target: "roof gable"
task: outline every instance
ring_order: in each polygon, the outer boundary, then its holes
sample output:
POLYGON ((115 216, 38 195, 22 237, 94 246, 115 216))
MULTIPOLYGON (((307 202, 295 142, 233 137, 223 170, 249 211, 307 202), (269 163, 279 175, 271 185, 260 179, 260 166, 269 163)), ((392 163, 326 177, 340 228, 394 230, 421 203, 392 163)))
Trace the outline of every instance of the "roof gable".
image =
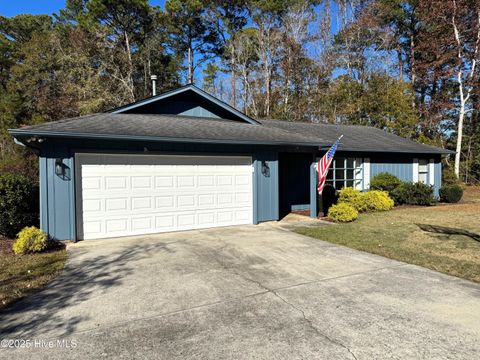
POLYGON ((260 123, 213 96, 193 85, 187 85, 177 89, 155 96, 130 104, 111 110, 110 113, 141 114, 165 114, 189 116, 208 118, 226 119, 255 125, 259 125, 260 123))

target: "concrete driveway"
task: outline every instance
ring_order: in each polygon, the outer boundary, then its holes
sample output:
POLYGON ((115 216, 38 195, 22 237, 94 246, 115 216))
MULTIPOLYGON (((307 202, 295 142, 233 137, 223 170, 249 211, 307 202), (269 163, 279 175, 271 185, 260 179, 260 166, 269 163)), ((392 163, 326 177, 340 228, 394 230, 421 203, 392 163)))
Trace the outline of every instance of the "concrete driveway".
POLYGON ((118 358, 183 359, 268 359, 477 359, 480 352, 480 285, 413 266, 334 245, 292 233, 272 224, 263 224, 258 226, 245 226, 142 237, 83 242, 69 246, 70 257, 63 275, 41 292, 19 303, 7 313, 0 314, 0 338, 44 341, 41 346, 48 346, 46 340, 63 340, 52 348, 0 349, 0 357, 12 359, 118 358))

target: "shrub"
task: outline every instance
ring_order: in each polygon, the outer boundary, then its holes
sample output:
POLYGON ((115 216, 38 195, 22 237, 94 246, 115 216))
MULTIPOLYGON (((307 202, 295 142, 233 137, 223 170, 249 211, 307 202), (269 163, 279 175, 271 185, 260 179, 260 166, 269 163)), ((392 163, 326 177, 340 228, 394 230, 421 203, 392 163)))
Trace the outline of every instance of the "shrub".
POLYGON ((356 220, 358 217, 358 211, 352 206, 346 203, 339 203, 331 206, 328 212, 328 217, 332 220, 336 222, 350 222, 356 220))
POLYGON ((453 167, 444 166, 442 172, 442 181, 443 185, 459 185, 460 181, 457 177, 452 168, 453 167))
POLYGON ((349 203, 351 204, 358 200, 358 199, 362 194, 360 191, 355 189, 351 187, 345 187, 339 191, 339 194, 338 201, 342 203, 349 203))
POLYGON ((433 195, 433 187, 422 183, 411 183, 403 182, 402 184, 392 191, 391 195, 396 205, 397 204, 422 205, 432 205, 436 203, 436 200, 433 195))
POLYGON ((463 195, 463 191, 462 187, 456 184, 452 185, 445 185, 441 187, 439 193, 441 201, 449 203, 457 203, 461 199, 463 195))
POLYGON ((359 191, 352 188, 345 188, 340 191, 339 198, 339 203, 343 203, 348 204, 355 208, 359 212, 363 212, 384 211, 389 210, 393 207, 394 203, 392 199, 389 196, 387 192, 383 191, 374 190, 363 193, 359 191))
POLYGON ((364 201, 363 200, 363 194, 359 191, 351 187, 347 187, 342 189, 339 191, 339 198, 337 202, 351 205, 354 208, 359 212, 362 212, 366 211, 366 205, 364 201))
POLYGON ((4 235, 8 237, 14 237, 24 226, 38 225, 39 218, 38 209, 38 187, 35 183, 25 176, 6 173, 0 175, 0 234, 4 235))
POLYGON ((392 209, 394 205, 394 201, 390 197, 386 191, 372 190, 366 192, 362 194, 361 199, 362 211, 370 212, 383 211, 387 211, 392 209))
POLYGON ((381 173, 380 173, 373 177, 370 183, 370 189, 374 190, 378 190, 387 191, 389 194, 403 182, 397 177, 389 173, 385 172, 381 173))
POLYGON ((41 230, 33 226, 29 227, 26 227, 19 232, 16 240, 13 245, 12 249, 15 254, 24 254, 31 253, 40 252, 48 248, 50 242, 47 234, 41 230))

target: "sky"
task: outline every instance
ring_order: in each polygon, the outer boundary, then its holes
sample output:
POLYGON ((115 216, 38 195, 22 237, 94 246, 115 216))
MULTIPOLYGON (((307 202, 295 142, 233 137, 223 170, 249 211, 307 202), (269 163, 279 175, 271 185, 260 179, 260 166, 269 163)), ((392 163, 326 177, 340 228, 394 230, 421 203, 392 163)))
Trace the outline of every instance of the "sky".
MULTIPOLYGON (((65 6, 65 0, 0 0, 0 15, 9 17, 14 16, 20 14, 47 14, 58 13, 59 10, 65 6)), ((150 0, 150 5, 158 5, 162 6, 165 0, 150 0)))

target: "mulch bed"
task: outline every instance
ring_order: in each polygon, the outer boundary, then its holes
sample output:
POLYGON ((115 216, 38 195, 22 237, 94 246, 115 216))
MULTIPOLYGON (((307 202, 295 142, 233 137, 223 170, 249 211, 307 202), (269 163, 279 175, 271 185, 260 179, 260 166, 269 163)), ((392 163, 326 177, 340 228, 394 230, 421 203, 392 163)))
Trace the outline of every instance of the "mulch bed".
MULTIPOLYGON (((15 255, 12 249, 13 244, 15 240, 0 235, 0 255, 9 256, 15 256, 15 255)), ((51 246, 46 250, 42 252, 52 252, 60 250, 63 250, 66 246, 66 242, 62 241, 53 241, 51 245, 51 246)))
POLYGON ((12 246, 15 240, 13 239, 7 238, 3 236, 0 236, 0 254, 10 256, 14 256, 14 254, 12 250, 12 246))

